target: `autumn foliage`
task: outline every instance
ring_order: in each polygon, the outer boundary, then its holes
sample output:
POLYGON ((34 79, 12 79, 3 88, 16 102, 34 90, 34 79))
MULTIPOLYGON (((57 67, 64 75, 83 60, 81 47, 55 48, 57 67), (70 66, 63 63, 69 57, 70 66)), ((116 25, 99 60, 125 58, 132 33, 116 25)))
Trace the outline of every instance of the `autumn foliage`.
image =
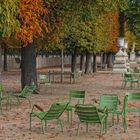
POLYGON ((21 40, 24 44, 25 45, 29 44, 27 43, 32 43, 34 39, 38 38, 39 36, 43 36, 44 31, 45 32, 48 32, 48 30, 45 18, 48 11, 43 2, 43 0, 20 0, 19 5, 19 18, 21 25, 19 30, 16 35, 18 40, 21 40))
POLYGON ((114 11, 116 12, 111 12, 107 13, 106 18, 108 20, 107 24, 108 22, 108 31, 109 45, 108 44, 109 48, 108 46, 108 51, 115 52, 118 50, 117 43, 117 39, 119 35, 119 22, 118 21, 119 15, 118 11, 114 11))

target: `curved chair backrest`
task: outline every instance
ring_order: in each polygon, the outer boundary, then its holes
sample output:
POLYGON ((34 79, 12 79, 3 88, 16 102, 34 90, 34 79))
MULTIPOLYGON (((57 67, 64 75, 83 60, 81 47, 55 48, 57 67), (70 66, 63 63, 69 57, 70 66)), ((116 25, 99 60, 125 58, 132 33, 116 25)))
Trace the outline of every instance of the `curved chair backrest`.
POLYGON ((112 110, 117 110, 119 103, 119 99, 117 95, 113 94, 104 94, 100 96, 100 101, 99 108, 104 109, 106 106, 110 112, 112 110))
POLYGON ((129 71, 124 73, 124 77, 127 81, 127 79, 131 79, 132 77, 132 72, 129 71))
POLYGON ((85 95, 85 91, 83 90, 70 90, 69 93, 69 101, 70 103, 72 98, 78 99, 78 102, 77 103, 79 104, 81 100, 83 104, 84 103, 85 95))
POLYGON ((140 93, 126 93, 127 99, 130 100, 140 100, 140 93))
POLYGON ((140 66, 136 67, 136 72, 140 73, 140 67, 138 67, 140 66))
POLYGON ((48 80, 47 75, 43 74, 39 74, 38 77, 40 82, 48 82, 48 80))
POLYGON ((26 97, 31 95, 32 92, 33 94, 33 92, 35 88, 36 87, 32 86, 26 85, 23 89, 20 94, 21 96, 26 97))
POLYGON ((99 118, 98 112, 96 106, 93 105, 77 104, 75 108, 75 112, 76 112, 79 118, 80 122, 93 123, 101 123, 100 116, 99 118))
POLYGON ((59 118, 65 110, 68 104, 69 103, 53 103, 50 108, 46 113, 46 114, 43 119, 47 120, 58 119, 59 119, 59 118))
POLYGON ((127 102, 130 100, 139 100, 140 102, 140 93, 126 93, 124 98, 123 105, 122 112, 125 113, 128 111, 129 112, 140 112, 140 106, 139 108, 137 107, 127 107, 127 102))

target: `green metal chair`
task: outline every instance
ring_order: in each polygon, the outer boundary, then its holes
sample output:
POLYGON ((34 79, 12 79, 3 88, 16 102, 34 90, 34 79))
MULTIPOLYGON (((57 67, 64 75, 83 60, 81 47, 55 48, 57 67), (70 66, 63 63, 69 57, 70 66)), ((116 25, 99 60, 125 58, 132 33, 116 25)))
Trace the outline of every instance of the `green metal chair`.
POLYGON ((36 117, 40 120, 41 120, 42 129, 43 133, 44 133, 47 128, 47 122, 51 120, 57 120, 57 123, 60 123, 61 129, 61 131, 63 131, 62 122, 60 119, 60 118, 62 114, 65 110, 68 104, 69 103, 61 103, 57 102, 59 103, 53 103, 49 109, 48 111, 44 111, 42 108, 37 105, 34 105, 30 114, 30 131, 31 129, 32 118, 34 117, 36 117), (39 110, 41 112, 35 112, 34 110, 35 108, 39 110), (45 130, 44 127, 44 122, 45 124, 45 130))
POLYGON ((40 85, 43 84, 45 85, 45 90, 47 91, 50 86, 51 88, 51 95, 52 93, 52 89, 51 82, 48 80, 47 75, 43 74, 39 74, 38 77, 38 82, 39 86, 38 86, 40 89, 40 85))
POLYGON ((3 95, 4 93, 5 92, 2 84, 0 84, 0 109, 2 113, 2 104, 5 100, 6 102, 6 109, 8 109, 8 106, 10 111, 11 107, 11 96, 9 95, 3 95))
POLYGON ((72 125, 72 118, 73 112, 75 108, 75 105, 80 103, 84 104, 85 96, 85 91, 83 90, 84 91, 80 90, 70 90, 69 93, 69 98, 68 96, 69 100, 69 104, 66 109, 67 113, 67 119, 69 123, 69 120, 72 125))
POLYGON ((118 109, 119 101, 119 97, 115 94, 104 94, 100 96, 100 99, 98 109, 102 109, 101 110, 105 108, 105 106, 108 110, 108 113, 111 114, 112 114, 112 121, 114 126, 114 115, 117 113, 115 113, 118 109))
POLYGON ((80 122, 78 123, 77 134, 78 136, 79 132, 79 128, 81 123, 86 123, 86 132, 88 132, 88 124, 95 123, 97 123, 101 125, 100 132, 102 135, 102 132, 107 132, 107 115, 108 117, 107 109, 104 109, 104 112, 103 110, 99 112, 97 108, 92 104, 88 105, 90 104, 77 104, 75 108, 75 112, 76 112, 79 118, 80 122))
MULTIPOLYGON (((139 112, 140 114, 140 106, 138 107, 129 107, 128 104, 129 101, 140 101, 140 93, 126 93, 123 101, 123 107, 121 111, 118 110, 117 113, 118 117, 117 118, 119 119, 119 115, 122 115, 123 124, 124 132, 126 132, 127 128, 127 123, 126 119, 127 115, 126 117, 127 112, 139 112)), ((139 126, 140 124, 140 119, 139 121, 139 126)), ((117 121, 119 122, 119 120, 117 121)))
POLYGON ((13 94, 11 95, 17 98, 18 105, 19 103, 20 105, 20 99, 27 99, 29 103, 29 104, 31 108, 31 95, 34 91, 35 90, 35 86, 32 86, 26 85, 20 93, 13 94))
POLYGON ((135 68, 135 71, 138 73, 140 73, 140 66, 139 66, 135 68))
POLYGON ((133 73, 129 71, 128 71, 124 73, 123 72, 122 78, 123 76, 122 88, 125 88, 128 82, 129 83, 130 83, 131 90, 132 88, 134 83, 135 84, 136 82, 138 88, 139 86, 139 78, 133 75, 133 73))

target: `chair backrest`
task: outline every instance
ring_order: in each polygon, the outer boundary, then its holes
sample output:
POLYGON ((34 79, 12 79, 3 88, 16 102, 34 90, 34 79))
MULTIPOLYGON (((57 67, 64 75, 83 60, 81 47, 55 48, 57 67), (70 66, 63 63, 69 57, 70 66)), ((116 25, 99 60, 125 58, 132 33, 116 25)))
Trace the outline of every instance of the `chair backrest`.
POLYGON ((48 80, 47 75, 43 74, 39 74, 38 76, 39 82, 48 82, 48 80))
POLYGON ((140 66, 139 66, 137 67, 136 68, 136 72, 140 73, 140 66))
POLYGON ((21 96, 26 97, 31 95, 32 92, 33 94, 33 92, 35 88, 36 87, 32 86, 26 85, 23 89, 20 94, 21 96))
POLYGON ((124 98, 122 112, 125 113, 127 112, 125 111, 132 112, 140 112, 140 107, 138 108, 139 107, 134 108, 136 107, 128 107, 127 105, 128 101, 133 100, 131 101, 135 101, 139 100, 140 102, 140 93, 126 93, 124 98))
POLYGON ((70 90, 69 93, 69 102, 71 102, 72 98, 75 99, 77 99, 77 103, 75 104, 79 104, 80 102, 84 103, 85 97, 85 91, 83 90, 70 90))
POLYGON ((75 112, 76 112, 79 118, 80 122, 93 123, 101 123, 101 120, 98 114, 98 112, 96 106, 95 106, 92 104, 88 105, 90 104, 77 104, 75 108, 75 112))
POLYGON ((59 118, 65 110, 68 104, 69 103, 63 103, 55 102, 57 103, 53 103, 50 108, 46 113, 46 114, 43 119, 50 120, 55 119, 59 119, 59 118))
POLYGON ((124 79, 127 80, 131 80, 132 78, 132 72, 128 71, 124 73, 124 79))
POLYGON ((117 110, 119 103, 119 97, 117 95, 113 94, 104 94, 100 96, 100 101, 99 108, 104 109, 106 106, 109 111, 113 110, 117 110))

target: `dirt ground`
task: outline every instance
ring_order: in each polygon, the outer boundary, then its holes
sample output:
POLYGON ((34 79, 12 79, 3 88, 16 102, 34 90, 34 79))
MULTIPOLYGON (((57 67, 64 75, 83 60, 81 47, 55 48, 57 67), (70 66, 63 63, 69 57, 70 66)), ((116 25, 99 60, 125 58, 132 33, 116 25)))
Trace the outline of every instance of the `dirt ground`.
MULTIPOLYGON (((12 108, 10 111, 4 109, 0 116, 0 140, 47 140, 45 139, 52 140, 109 140, 140 140, 140 128, 138 123, 140 119, 140 114, 136 113, 128 113, 127 116, 128 129, 126 133, 123 132, 121 116, 119 124, 112 126, 111 121, 110 115, 109 120, 109 124, 107 133, 100 137, 100 126, 95 124, 90 125, 90 129, 88 133, 85 132, 86 127, 85 124, 81 125, 79 136, 76 136, 76 132, 78 121, 76 113, 73 118, 73 123, 71 126, 67 121, 67 115, 65 112, 62 116, 64 132, 60 132, 60 127, 57 126, 55 121, 51 121, 48 125, 48 131, 44 134, 42 133, 41 128, 40 121, 34 118, 32 126, 32 131, 29 130, 29 114, 31 110, 27 101, 25 99, 18 107, 16 104, 16 100, 13 99, 12 108)), ((52 83, 52 95, 50 87, 46 92, 42 84, 39 93, 41 94, 34 94, 31 96, 32 104, 37 104, 46 110, 48 109, 48 107, 60 97, 67 96, 70 89, 86 90, 86 99, 85 103, 92 103, 92 99, 95 98, 99 100, 100 95, 106 93, 113 93, 118 95, 120 99, 121 103, 120 108, 121 110, 123 98, 126 92, 139 92, 139 89, 135 89, 131 90, 128 85, 125 89, 121 88, 122 83, 122 79, 121 74, 116 74, 109 71, 101 71, 91 75, 84 75, 76 79, 76 83, 74 84, 66 83, 62 84, 58 83, 52 83)), ((6 91, 10 94, 20 90, 20 71, 15 70, 11 71, 2 73, 2 82, 6 91)), ((130 105, 140 106, 140 102, 130 103, 130 105)), ((41 72, 45 72, 48 70, 44 70, 41 72)))

